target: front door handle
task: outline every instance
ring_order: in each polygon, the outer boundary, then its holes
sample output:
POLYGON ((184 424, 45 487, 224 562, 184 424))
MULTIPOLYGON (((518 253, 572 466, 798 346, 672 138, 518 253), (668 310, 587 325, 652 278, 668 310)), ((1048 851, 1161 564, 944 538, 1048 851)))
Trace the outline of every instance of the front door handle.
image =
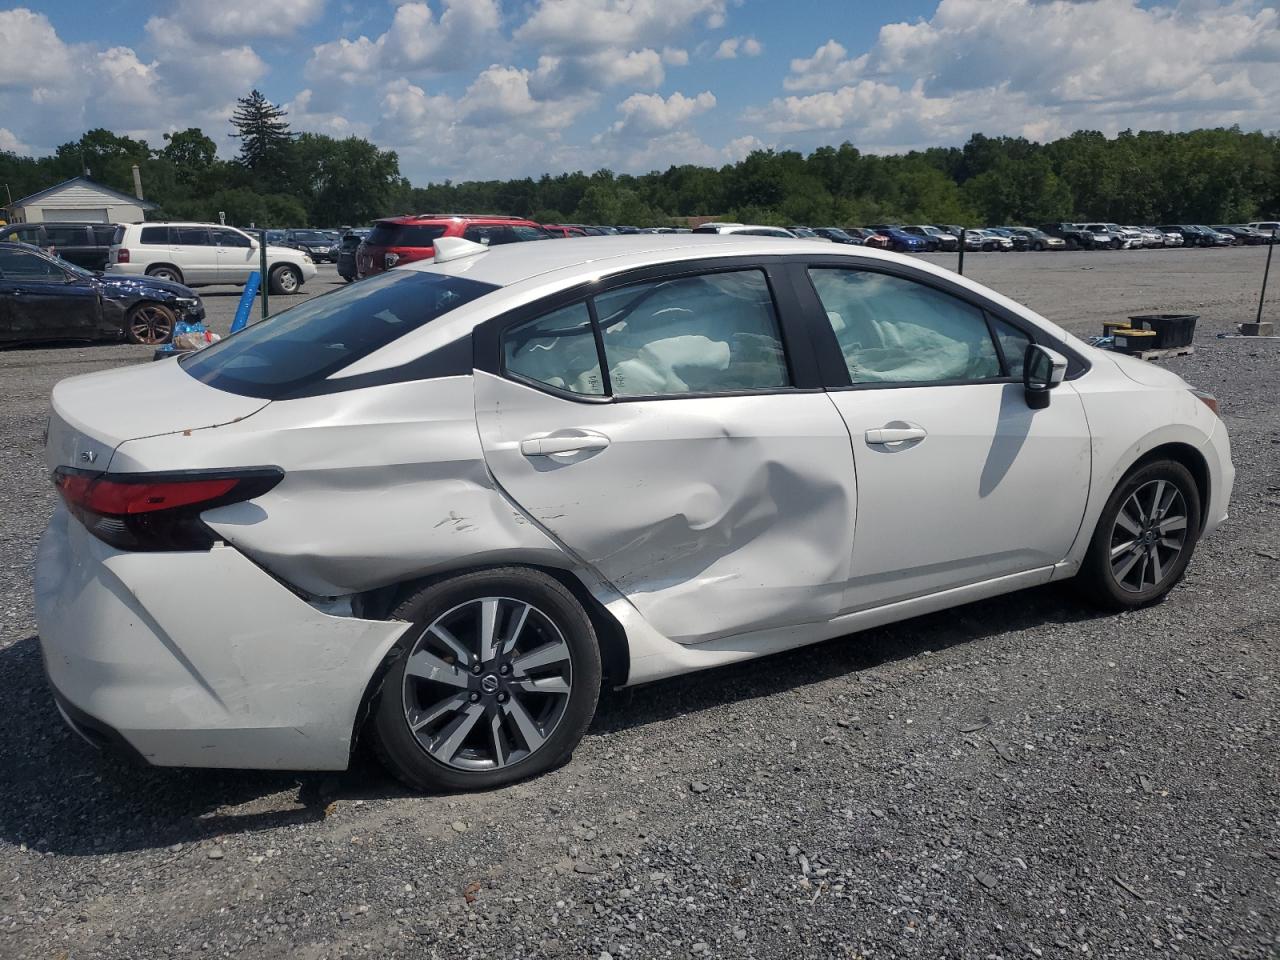
POLYGON ((583 433, 571 435, 556 435, 525 439, 520 442, 520 451, 526 457, 574 453, 581 451, 602 449, 610 445, 610 439, 601 433, 583 433))
POLYGON ((927 435, 927 431, 920 427, 912 426, 910 427, 887 427, 868 429, 865 434, 865 441, 869 444, 879 445, 924 439, 927 435))

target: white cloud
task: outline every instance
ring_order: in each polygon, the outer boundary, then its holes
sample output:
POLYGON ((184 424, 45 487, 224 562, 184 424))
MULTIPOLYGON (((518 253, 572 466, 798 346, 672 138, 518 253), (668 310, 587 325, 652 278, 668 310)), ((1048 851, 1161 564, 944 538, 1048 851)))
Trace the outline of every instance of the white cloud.
POLYGON ((722 41, 713 55, 714 59, 735 59, 740 55, 746 57, 754 57, 762 54, 763 46, 755 37, 730 37, 722 41))
POLYGON ((662 58, 664 63, 671 66, 686 66, 689 62, 689 56, 688 51, 682 48, 664 47, 662 51, 662 58))
POLYGON ((634 94, 619 104, 618 109, 623 117, 610 128, 613 133, 631 135, 650 135, 671 130, 686 123, 690 119, 713 108, 716 104, 716 97, 709 91, 704 91, 690 98, 677 91, 665 99, 659 94, 634 94))
POLYGON ((791 73, 784 81, 784 87, 789 90, 802 90, 825 89, 853 82, 860 78, 868 57, 864 55, 855 59, 848 59, 846 49, 833 38, 817 48, 812 57, 792 59, 790 66, 791 73))
POLYGON ((354 39, 341 38, 316 46, 305 68, 305 74, 312 84, 376 84, 393 74, 440 73, 458 69, 474 57, 475 51, 486 49, 497 34, 500 18, 496 0, 442 0, 442 12, 438 19, 426 2, 405 2, 396 8, 389 28, 375 39, 362 35, 354 39))
POLYGON ((873 48, 854 58, 836 39, 819 46, 812 57, 793 60, 784 86, 791 91, 817 91, 805 96, 788 96, 745 111, 744 118, 774 133, 820 133, 824 142, 847 136, 875 149, 900 149, 961 140, 974 130, 1049 139, 1082 127, 1113 133, 1127 127, 1178 129, 1236 123, 1252 127, 1274 127, 1274 106, 1280 90, 1280 13, 1257 0, 1147 8, 1132 0, 1079 3, 1020 0, 942 0, 931 19, 884 25, 873 48))
POLYGON ((681 39, 690 26, 700 21, 710 27, 718 27, 724 22, 727 0, 541 0, 532 15, 514 34, 518 41, 551 53, 577 53, 614 48, 631 48, 659 45, 681 39))
POLYGON ((238 40, 242 41, 265 37, 278 38, 289 38, 299 30, 320 18, 324 10, 324 0, 199 0, 178 0, 167 15, 184 24, 189 34, 196 39, 216 41, 238 40))
POLYGON ((30 155, 32 153, 30 146, 18 138, 13 132, 6 128, 0 126, 0 152, 7 152, 25 156, 30 155))

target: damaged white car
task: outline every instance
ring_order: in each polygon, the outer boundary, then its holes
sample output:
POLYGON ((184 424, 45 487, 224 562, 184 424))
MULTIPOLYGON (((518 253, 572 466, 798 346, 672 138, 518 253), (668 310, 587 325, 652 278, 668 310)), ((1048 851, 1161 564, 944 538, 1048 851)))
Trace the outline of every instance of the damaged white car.
POLYGON ((1098 602, 1122 609, 1157 601, 1181 578, 1197 541, 1224 521, 1233 478, 1227 436, 1212 400, 1164 369, 1092 348, 1022 306, 942 268, 868 248, 753 237, 631 236, 490 247, 438 239, 436 257, 312 299, 189 357, 67 379, 54 388, 46 458, 62 499, 38 550, 37 605, 43 655, 59 709, 90 742, 118 745, 156 765, 341 770, 364 734, 396 775, 419 789, 472 789, 512 782, 564 762, 589 726, 601 687, 635 684, 754 657, 1073 575, 1098 602))

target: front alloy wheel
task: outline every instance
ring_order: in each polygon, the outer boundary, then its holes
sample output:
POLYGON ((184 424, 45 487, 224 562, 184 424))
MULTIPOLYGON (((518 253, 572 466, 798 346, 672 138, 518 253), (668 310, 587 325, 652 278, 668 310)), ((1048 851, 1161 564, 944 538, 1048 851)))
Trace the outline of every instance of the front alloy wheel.
POLYGON ((392 616, 413 623, 393 652, 371 717, 374 748, 391 771, 418 790, 467 790, 499 786, 540 773, 568 759, 594 715, 601 679, 600 652, 590 619, 571 592, 560 582, 538 570, 510 567, 477 571, 428 585, 403 603, 392 616))
POLYGON ((1121 588, 1135 594, 1158 587, 1174 568, 1187 542, 1188 527, 1186 502, 1176 485, 1162 479, 1147 482, 1130 494, 1116 515, 1111 537, 1110 556, 1112 575, 1121 588))
POLYGON ((1087 599, 1113 609, 1135 609, 1158 601, 1180 580, 1192 556, 1199 533, 1202 505, 1195 481, 1185 466, 1174 461, 1161 460, 1141 465, 1120 482, 1104 507, 1077 580, 1087 599))

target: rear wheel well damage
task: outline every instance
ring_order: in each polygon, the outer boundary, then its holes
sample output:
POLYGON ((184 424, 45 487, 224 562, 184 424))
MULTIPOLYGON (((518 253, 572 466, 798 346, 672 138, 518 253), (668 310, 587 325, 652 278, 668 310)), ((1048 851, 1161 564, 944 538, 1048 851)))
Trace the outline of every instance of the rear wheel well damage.
POLYGON ((1186 443, 1172 442, 1159 445, 1143 455, 1128 468, 1125 477, 1149 463, 1162 460, 1171 460, 1185 467, 1191 474, 1195 482, 1202 507, 1200 525, 1202 531, 1207 521, 1209 513, 1208 507, 1211 490, 1208 464, 1203 454, 1196 448, 1186 443))
MULTIPOLYGON (((568 589, 580 603, 590 619, 600 647, 603 687, 621 687, 627 682, 630 660, 625 632, 614 616, 593 596, 583 582, 570 571, 536 564, 498 564, 456 570, 388 585, 359 595, 354 606, 357 615, 367 619, 390 619, 391 614, 405 598, 434 583, 464 574, 501 567, 520 566, 543 573, 555 579, 568 589)), ((357 710, 351 740, 353 754, 362 729, 380 692, 386 674, 405 648, 406 635, 388 651, 368 681, 357 710)))

